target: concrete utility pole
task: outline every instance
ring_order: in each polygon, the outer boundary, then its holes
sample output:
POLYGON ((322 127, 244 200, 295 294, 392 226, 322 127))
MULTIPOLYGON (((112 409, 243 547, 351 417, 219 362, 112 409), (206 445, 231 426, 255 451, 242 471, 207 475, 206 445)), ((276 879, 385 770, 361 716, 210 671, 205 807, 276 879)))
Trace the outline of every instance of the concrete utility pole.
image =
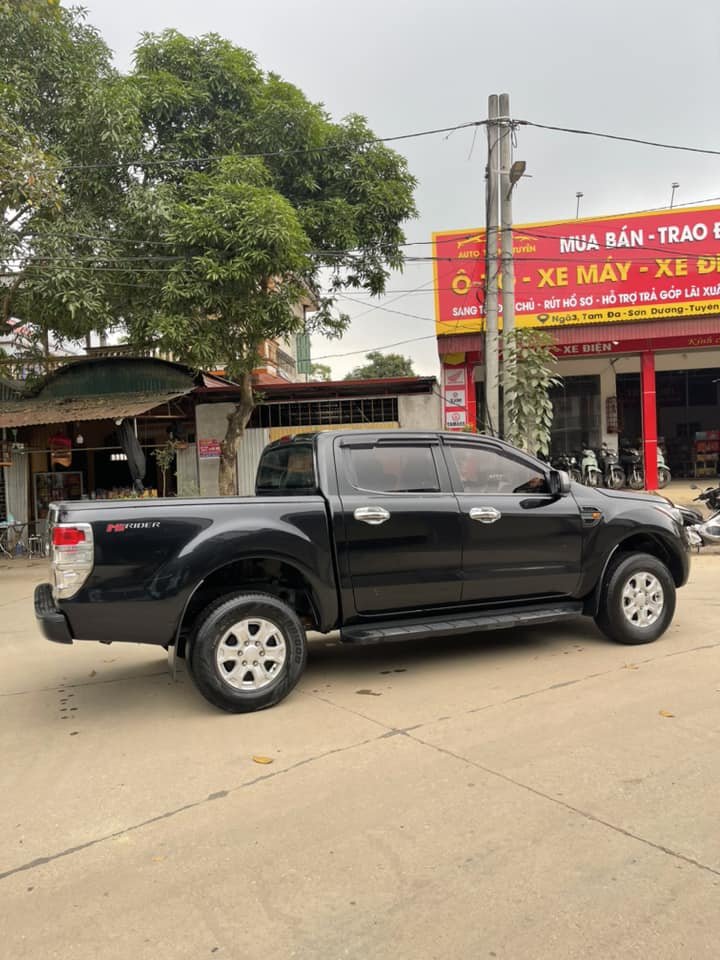
POLYGON ((515 325, 515 303, 512 226, 512 191, 514 184, 511 178, 512 152, 512 130, 510 124, 510 98, 508 94, 501 94, 499 98, 499 117, 504 123, 499 127, 500 137, 500 153, 501 231, 502 307, 503 343, 503 436, 507 436, 510 431, 511 421, 509 410, 515 379, 514 365, 508 359, 506 347, 508 335, 513 332, 515 325))
POLYGON ((498 272, 497 249, 498 211, 498 170, 499 166, 498 147, 498 127, 497 120, 499 109, 498 95, 493 94, 488 97, 488 123, 487 127, 488 149, 488 158, 486 178, 486 288, 485 309, 486 317, 485 348, 485 431, 495 435, 499 435, 499 346, 498 323, 498 272))

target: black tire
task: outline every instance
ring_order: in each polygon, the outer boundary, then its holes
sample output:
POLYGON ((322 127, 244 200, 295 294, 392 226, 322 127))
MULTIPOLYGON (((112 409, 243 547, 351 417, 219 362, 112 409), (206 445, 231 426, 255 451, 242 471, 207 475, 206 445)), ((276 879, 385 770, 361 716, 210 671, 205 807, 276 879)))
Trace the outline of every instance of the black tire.
POLYGON ((605 576, 600 596, 599 611, 595 621, 600 630, 611 640, 628 645, 649 643, 659 638, 667 629, 673 618, 676 601, 675 585, 670 571, 660 560, 649 554, 637 553, 633 554, 622 554, 612 562, 605 576), (625 611, 626 604, 623 598, 623 593, 634 574, 646 573, 660 583, 663 595, 662 609, 655 621, 648 625, 641 625, 631 622, 630 616, 625 611))
POLYGON ((190 671, 199 690, 210 703, 229 712, 240 713, 253 712, 275 705, 288 695, 303 673, 307 658, 307 647, 305 630, 294 610, 275 596, 263 593, 239 593, 223 596, 207 607, 200 616, 192 641, 189 661, 190 671), (221 665, 218 661, 218 649, 223 638, 234 649, 241 649, 243 641, 231 633, 231 628, 250 621, 244 633, 255 652, 260 647, 266 659, 252 662, 245 673, 241 668, 244 663, 239 654, 221 665), (261 634, 253 632, 252 620, 261 620, 276 628, 275 634, 264 644, 254 638, 261 634), (274 676, 272 650, 280 650, 279 638, 285 642, 285 657, 274 676), (257 670, 264 685, 257 689, 247 684, 247 678, 257 670), (229 678, 228 664, 233 662, 236 669, 233 683, 229 678), (270 668, 262 667, 269 662, 270 668))
POLYGON ((568 471, 571 481, 582 483, 582 474, 576 468, 572 468, 568 471))
POLYGON ((622 488, 626 482, 625 472, 620 467, 613 467, 609 472, 606 485, 610 489, 617 490, 622 488))
POLYGON ((660 467, 658 470, 658 485, 661 489, 667 486, 671 479, 671 475, 670 470, 666 467, 660 467))
POLYGON ((644 486, 644 478, 641 472, 637 468, 632 470, 628 478, 628 484, 631 489, 636 490, 641 490, 644 486))

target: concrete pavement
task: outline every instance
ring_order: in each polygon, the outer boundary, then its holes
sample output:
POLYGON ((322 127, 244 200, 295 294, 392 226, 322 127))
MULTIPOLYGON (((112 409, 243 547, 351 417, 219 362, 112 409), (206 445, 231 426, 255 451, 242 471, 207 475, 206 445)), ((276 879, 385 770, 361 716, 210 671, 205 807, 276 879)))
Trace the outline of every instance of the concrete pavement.
POLYGON ((322 639, 313 642, 308 670, 297 691, 275 709, 248 716, 227 716, 203 702, 184 673, 173 684, 161 652, 131 645, 57 647, 44 641, 33 624, 32 586, 44 577, 44 564, 0 563, 0 647, 4 653, 0 690, 0 918, 4 956, 19 958, 288 958, 595 958, 708 959, 717 957, 720 843, 717 826, 720 725, 720 556, 695 557, 691 584, 681 592, 675 624, 661 642, 636 649, 610 644, 587 622, 447 641, 355 649, 322 639), (257 754, 274 760, 268 766, 252 762, 257 754))

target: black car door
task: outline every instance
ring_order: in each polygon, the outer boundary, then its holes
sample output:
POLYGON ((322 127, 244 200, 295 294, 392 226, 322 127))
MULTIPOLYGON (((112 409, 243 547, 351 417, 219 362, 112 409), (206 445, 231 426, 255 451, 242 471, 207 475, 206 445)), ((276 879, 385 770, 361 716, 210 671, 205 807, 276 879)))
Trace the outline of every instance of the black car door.
POLYGON ((538 462, 511 448, 487 440, 454 438, 443 445, 460 508, 463 552, 463 602, 573 595, 580 582, 583 534, 580 510, 572 494, 562 496, 550 494, 547 470, 538 462))
POLYGON ((351 587, 357 613, 373 615, 458 603, 461 590, 461 533, 458 501, 451 489, 438 438, 398 433, 390 437, 346 437, 335 440, 337 474, 345 538, 338 537, 338 561, 342 587, 351 587))

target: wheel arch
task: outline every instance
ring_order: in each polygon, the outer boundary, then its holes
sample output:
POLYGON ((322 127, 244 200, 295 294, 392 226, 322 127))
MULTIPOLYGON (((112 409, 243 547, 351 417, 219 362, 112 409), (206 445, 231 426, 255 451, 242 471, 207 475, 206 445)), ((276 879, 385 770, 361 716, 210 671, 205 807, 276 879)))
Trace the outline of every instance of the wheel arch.
POLYGON ((620 555, 631 555, 637 553, 646 553, 661 561, 669 570, 676 587, 680 587, 685 581, 685 567, 680 556, 668 546, 660 537, 648 532, 638 532, 628 536, 615 545, 606 558, 599 578, 593 590, 586 599, 584 613, 594 618, 598 613, 602 587, 611 565, 620 555))
POLYGON ((177 627, 175 643, 177 655, 184 656, 201 612, 221 597, 241 591, 258 591, 270 594, 287 603, 293 608, 307 629, 324 630, 323 610, 320 597, 309 576, 298 565, 270 556, 256 555, 231 560, 217 567, 196 585, 187 600, 177 627))

